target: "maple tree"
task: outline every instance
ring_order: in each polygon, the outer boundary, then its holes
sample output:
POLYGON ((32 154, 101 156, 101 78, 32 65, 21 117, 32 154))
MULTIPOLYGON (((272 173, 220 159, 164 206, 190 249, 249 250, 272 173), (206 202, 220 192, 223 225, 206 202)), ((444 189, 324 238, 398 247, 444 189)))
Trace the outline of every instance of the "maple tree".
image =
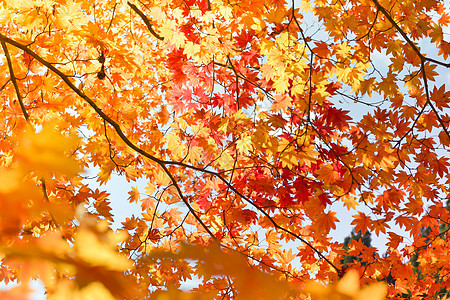
POLYGON ((0 271, 0 281, 21 283, 18 287, 0 293, 4 297, 27 297, 29 280, 40 278, 50 299, 117 298, 247 299, 370 298, 402 298, 406 293, 411 299, 442 298, 450 287, 449 238, 449 212, 444 204, 449 197, 449 93, 438 77, 449 69, 450 42, 444 38, 450 19, 444 0, 389 1, 385 0, 294 1, 216 0, 137 1, 95 0, 25 0, 0 2, 0 41, 2 48, 0 82, 0 271), (112 195, 95 187, 83 172, 94 167, 100 171, 94 180, 104 185, 116 172, 130 181, 147 180, 144 191, 135 186, 124 201, 139 203, 143 214, 130 216, 117 229, 111 209, 112 195), (388 235, 387 254, 380 257, 375 248, 356 239, 346 246, 332 239, 332 232, 340 220, 355 225, 355 232, 388 235), (366 109, 362 117, 342 107, 343 100, 366 109), (191 280, 199 281, 191 291, 180 291, 181 283, 191 280), (337 219, 342 206, 352 216, 347 221, 337 219), (345 256, 359 257, 347 266, 342 263, 345 256), (380 284, 390 275, 394 280, 380 284))

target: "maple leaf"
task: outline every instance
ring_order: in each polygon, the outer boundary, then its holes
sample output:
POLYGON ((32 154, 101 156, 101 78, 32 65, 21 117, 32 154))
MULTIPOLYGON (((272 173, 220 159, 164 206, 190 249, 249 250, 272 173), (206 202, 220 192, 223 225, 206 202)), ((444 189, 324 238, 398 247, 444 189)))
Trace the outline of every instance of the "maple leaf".
POLYGON ((424 66, 424 71, 426 75, 429 80, 434 81, 436 76, 440 74, 435 71, 435 70, 437 66, 435 65, 431 65, 431 64, 427 62, 424 66))
MULTIPOLYGON (((114 244, 110 245, 102 242, 104 241, 99 241, 97 236, 92 232, 85 230, 78 232, 75 238, 75 247, 77 247, 77 256, 94 266, 103 266, 110 270, 123 271, 131 267, 131 263, 126 257, 122 256, 118 256, 114 249, 114 244), (87 244, 90 247, 86 247, 87 244)), ((122 239, 125 237, 122 235, 117 238, 122 239)))
POLYGON ((217 160, 217 161, 223 169, 228 169, 232 168, 234 160, 232 156, 227 152, 229 151, 223 151, 220 156, 217 160))
POLYGON ((150 197, 147 197, 141 200, 141 206, 143 210, 145 210, 150 209, 151 210, 155 208, 155 203, 154 199, 150 197))
POLYGON ((314 53, 320 57, 321 58, 326 58, 331 54, 330 51, 329 45, 325 42, 323 41, 319 41, 321 42, 315 42, 316 46, 316 47, 312 49, 314 53))
POLYGON ((236 143, 236 147, 239 151, 241 153, 245 154, 252 149, 252 141, 250 137, 248 136, 244 136, 243 138, 239 139, 236 143))
POLYGON ((335 217, 336 213, 337 212, 330 212, 322 214, 313 222, 313 229, 316 231, 327 232, 331 229, 336 229, 336 225, 335 223, 339 220, 335 217))
POLYGON ((230 218, 240 224, 244 225, 248 225, 252 223, 254 223, 257 218, 257 213, 251 210, 245 209, 243 210, 234 210, 231 215, 230 218))
POLYGON ((291 106, 292 100, 289 96, 285 95, 275 95, 274 98, 275 99, 272 105, 271 110, 277 112, 280 110, 284 112, 287 112, 288 108, 291 106))
POLYGON ((326 184, 329 184, 334 183, 339 176, 337 171, 335 171, 333 167, 329 165, 324 165, 326 166, 322 166, 317 170, 316 171, 317 179, 322 181, 326 184))
POLYGON ((295 259, 295 257, 297 256, 292 253, 292 249, 287 250, 289 251, 284 250, 281 254, 276 253, 279 258, 281 263, 284 264, 288 264, 295 259))
POLYGON ((87 25, 88 21, 87 17, 83 14, 80 3, 74 3, 74 1, 70 0, 56 9, 56 24, 62 28, 69 28, 73 27, 79 30, 83 25, 87 25))
POLYGON ((356 226, 355 229, 356 232, 362 231, 360 232, 363 234, 369 229, 371 229, 371 226, 372 222, 369 216, 368 218, 363 212, 359 212, 358 214, 353 216, 355 218, 354 219, 351 224, 356 226))
POLYGON ((211 207, 211 203, 212 203, 210 199, 209 200, 207 196, 203 196, 196 200, 196 203, 203 209, 207 209, 211 207))
POLYGON ((450 15, 447 13, 443 13, 438 21, 438 24, 442 27, 446 26, 450 21, 450 15))
POLYGON ((443 55, 444 59, 447 59, 450 54, 450 42, 444 41, 442 41, 439 46, 439 55, 443 55))
POLYGON ((390 226, 386 223, 386 219, 381 219, 377 220, 374 220, 372 223, 373 226, 372 226, 375 231, 376 234, 378 235, 380 232, 385 233, 386 233, 386 229, 390 228, 390 226))
POLYGON ((330 196, 328 194, 324 193, 320 195, 319 194, 319 198, 322 205, 325 206, 331 204, 330 196))
POLYGON ((132 187, 132 190, 127 193, 130 195, 127 200, 131 203, 134 203, 132 202, 138 203, 140 200, 140 195, 139 191, 136 187, 132 187))
POLYGON ((367 287, 360 289, 359 277, 358 272, 354 270, 350 270, 345 274, 339 282, 335 285, 326 287, 321 285, 317 283, 310 283, 307 287, 307 291, 312 295, 320 299, 334 299, 337 297, 344 297, 347 299, 356 299, 360 300, 369 298, 383 300, 387 293, 387 287, 385 283, 376 283, 372 284, 367 287))
POLYGON ((341 109, 337 109, 333 107, 329 107, 326 111, 326 114, 324 115, 325 123, 329 124, 336 127, 343 129, 348 127, 348 120, 351 120, 351 117, 348 116, 348 111, 343 110, 341 109))
POLYGON ((450 93, 446 91, 445 85, 443 85, 438 88, 436 86, 434 87, 432 93, 431 91, 430 97, 436 104, 436 106, 440 109, 449 107, 449 104, 448 104, 450 96, 450 93))
POLYGON ((76 175, 81 170, 74 159, 67 157, 65 153, 67 149, 75 148, 77 142, 77 138, 70 139, 58 133, 51 126, 47 126, 38 133, 34 133, 33 129, 29 128, 24 132, 19 141, 20 147, 17 156, 23 163, 23 166, 30 170, 34 170, 44 177, 51 177, 50 173, 55 172, 72 176, 76 175))

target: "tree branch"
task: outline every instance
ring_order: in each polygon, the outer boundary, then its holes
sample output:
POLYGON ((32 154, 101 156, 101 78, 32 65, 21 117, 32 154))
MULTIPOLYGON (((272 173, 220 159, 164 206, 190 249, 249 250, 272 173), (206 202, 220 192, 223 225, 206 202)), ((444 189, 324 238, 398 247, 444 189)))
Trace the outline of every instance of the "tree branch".
POLYGON ((23 102, 17 82, 17 80, 14 74, 13 68, 10 55, 6 45, 3 39, 2 38, 1 43, 2 47, 6 57, 9 70, 10 74, 11 82, 12 80, 15 89, 19 104, 21 108, 23 114, 27 122, 29 122, 29 115, 27 112, 23 102))
POLYGON ((419 56, 422 61, 429 61, 445 67, 450 68, 450 63, 444 63, 434 59, 426 57, 422 54, 418 48, 407 35, 399 26, 392 17, 380 3, 376 0, 372 0, 372 1, 376 6, 378 10, 382 12, 385 16, 391 23, 411 47, 415 53, 419 56))
POLYGON ((146 25, 151 34, 158 39, 162 41, 165 39, 159 35, 159 34, 155 32, 149 20, 141 10, 135 5, 129 2, 127 2, 128 6, 130 6, 130 8, 140 16, 146 25))

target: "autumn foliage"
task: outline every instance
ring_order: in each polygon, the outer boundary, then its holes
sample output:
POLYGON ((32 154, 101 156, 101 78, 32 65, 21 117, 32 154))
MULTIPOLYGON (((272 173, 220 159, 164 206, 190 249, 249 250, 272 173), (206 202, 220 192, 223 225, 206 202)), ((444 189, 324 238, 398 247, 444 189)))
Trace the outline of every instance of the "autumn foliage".
POLYGON ((383 299, 445 299, 450 288, 449 192, 450 94, 442 78, 449 78, 449 8, 443 0, 317 0, 313 1, 255 0, 74 0, 0 0, 0 260, 0 282, 20 285, 0 292, 1 299, 29 299, 29 281, 36 278, 45 286, 48 299, 383 299), (387 237, 385 254, 357 239, 345 246, 332 235, 339 221, 353 226, 357 232, 387 237), (94 183, 106 184, 115 173, 131 182, 144 181, 147 186, 133 185, 128 199, 118 199, 94 183), (111 209, 129 202, 140 204, 142 212, 117 223, 111 209), (99 172, 94 178, 86 176, 88 170, 99 172), (344 265, 344 256, 358 257, 344 265))

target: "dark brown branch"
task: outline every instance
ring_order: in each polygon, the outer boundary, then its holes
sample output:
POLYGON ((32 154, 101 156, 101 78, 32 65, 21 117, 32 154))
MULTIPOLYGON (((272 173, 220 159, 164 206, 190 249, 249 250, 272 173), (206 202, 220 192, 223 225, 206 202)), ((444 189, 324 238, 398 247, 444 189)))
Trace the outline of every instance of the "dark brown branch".
POLYGON ((428 84, 428 80, 426 76, 425 68, 425 64, 423 60, 421 63, 421 66, 424 84, 426 97, 427 102, 430 106, 438 121, 448 138, 450 139, 450 134, 444 122, 440 116, 437 110, 434 106, 432 102, 431 102, 429 89, 428 84))
POLYGON ((444 63, 434 59, 430 58, 424 56, 417 47, 407 35, 400 27, 397 23, 381 4, 376 0, 372 0, 372 2, 376 5, 378 10, 382 12, 385 16, 401 35, 410 46, 416 54, 420 57, 421 61, 429 61, 434 63, 445 67, 450 68, 450 63, 444 63))
POLYGON ((11 79, 10 77, 0 88, 0 91, 2 91, 8 84, 11 79))
MULTIPOLYGON (((50 203, 50 200, 48 196, 46 184, 44 179, 42 177, 41 181, 41 185, 44 197, 46 201, 46 202, 50 203)), ((55 219, 52 213, 50 211, 48 212, 50 216, 52 221, 55 225, 56 227, 60 227, 60 225, 58 223, 55 219)))
POLYGON ((236 81, 235 79, 236 89, 236 96, 237 110, 241 109, 240 108, 239 99, 239 85, 238 78, 239 80, 239 75, 235 68, 235 67, 232 62, 229 56, 230 55, 227 55, 227 59, 235 75, 236 81))
POLYGON ((23 114, 27 122, 29 122, 29 116, 24 105, 22 97, 18 86, 16 77, 15 77, 12 64, 10 55, 6 45, 3 39, 2 38, 1 43, 2 47, 6 57, 9 70, 10 74, 11 82, 12 80, 15 89, 19 104, 21 108, 23 114))
POLYGON ((108 27, 107 29, 107 33, 109 31, 112 25, 114 18, 117 5, 117 2, 116 2, 113 8, 112 16, 108 27))
POLYGON ((129 2, 127 2, 128 6, 130 6, 131 9, 139 15, 146 25, 151 34, 158 39, 162 41, 165 39, 159 35, 159 34, 155 32, 149 20, 141 10, 135 5, 129 2))

